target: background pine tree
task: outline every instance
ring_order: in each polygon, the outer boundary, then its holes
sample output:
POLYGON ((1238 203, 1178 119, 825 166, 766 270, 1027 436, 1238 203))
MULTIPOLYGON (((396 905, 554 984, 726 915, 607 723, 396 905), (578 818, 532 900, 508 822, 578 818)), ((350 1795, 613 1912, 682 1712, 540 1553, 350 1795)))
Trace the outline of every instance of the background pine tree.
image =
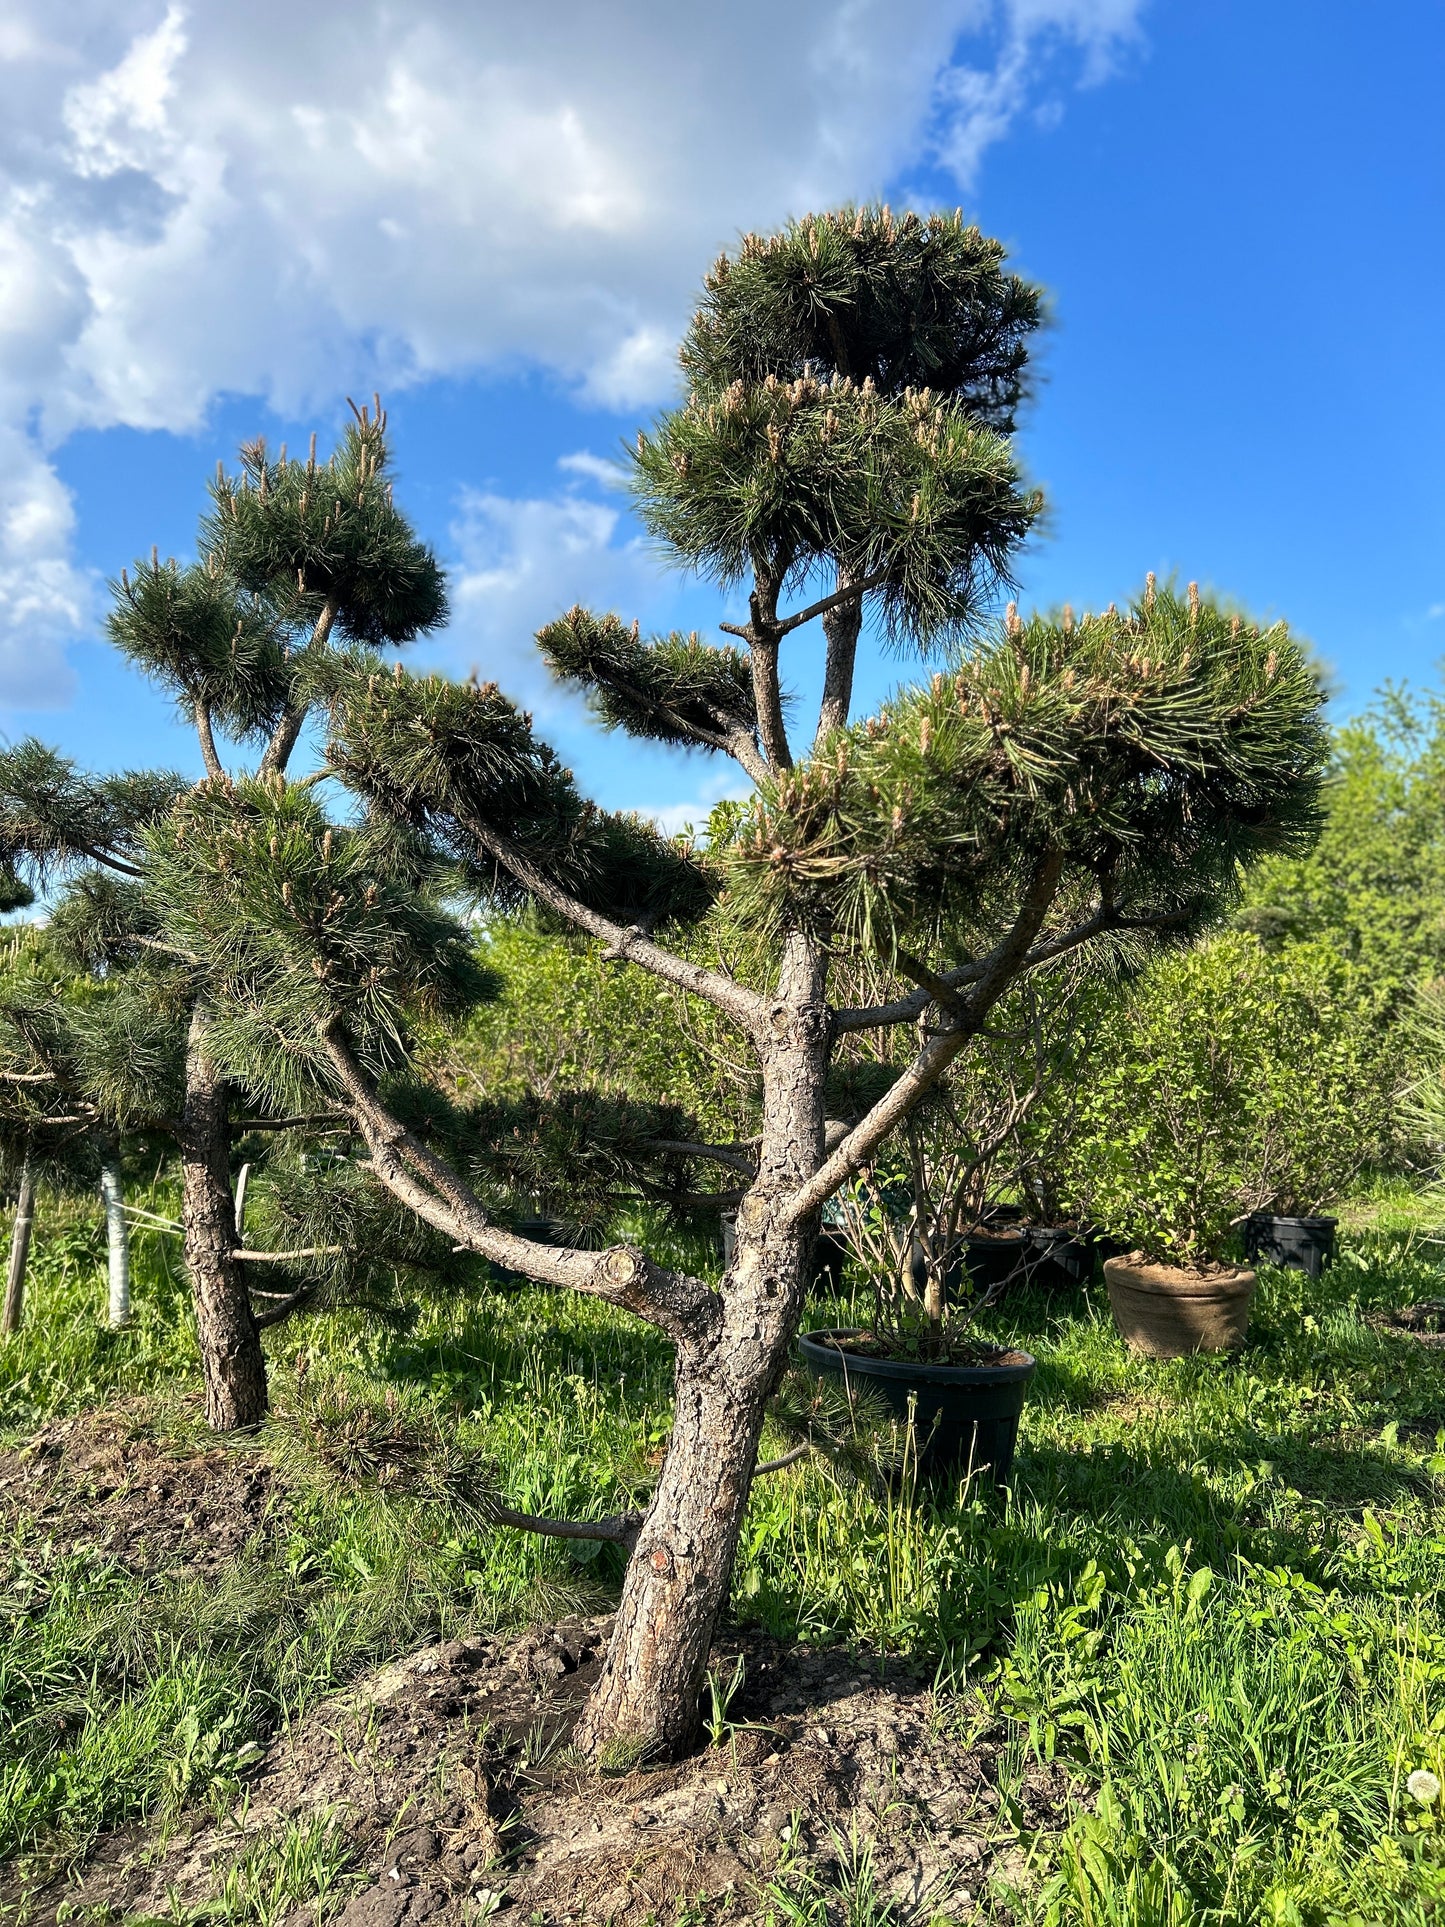
MULTIPOLYGON (((211 1039, 215 1013, 205 959, 177 941, 153 886, 153 851, 167 844, 167 827, 199 808, 233 816, 236 796, 217 738, 258 753, 261 779, 282 785, 308 713, 310 676, 333 641, 401 644, 445 620, 441 571, 394 505, 386 472, 385 424, 379 408, 359 411, 331 459, 272 457, 261 441, 244 448, 238 475, 217 474, 194 561, 184 565, 153 555, 113 583, 110 640, 171 697, 195 728, 207 777, 197 789, 170 772, 91 777, 33 740, 0 755, 0 867, 19 887, 52 893, 56 937, 107 992, 80 1013, 54 1011, 52 1057, 76 1108, 120 1126, 138 1121, 169 1131, 179 1148, 184 1178, 184 1249, 193 1284, 208 1419, 220 1430, 254 1423, 265 1414, 267 1395, 261 1328, 315 1297, 323 1275, 354 1277, 357 1262, 331 1250, 334 1239, 299 1245, 295 1268, 274 1252, 246 1257, 232 1181, 233 1149, 244 1128, 274 1130, 287 1114, 272 1108, 258 1119, 237 1114, 236 1093, 217 1062, 211 1039)), ((365 1246, 370 1262, 385 1264, 384 1241, 365 1246)))

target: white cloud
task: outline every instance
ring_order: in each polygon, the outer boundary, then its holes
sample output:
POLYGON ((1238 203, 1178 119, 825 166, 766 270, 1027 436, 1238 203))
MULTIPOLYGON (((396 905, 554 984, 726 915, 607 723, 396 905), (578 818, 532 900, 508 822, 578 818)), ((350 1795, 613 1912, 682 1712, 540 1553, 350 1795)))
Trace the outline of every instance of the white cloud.
POLYGON ((93 612, 92 584, 67 559, 75 515, 68 493, 25 436, 0 421, 0 685, 14 703, 41 708, 67 700, 73 687, 62 645, 93 612))
POLYGON ((464 494, 451 532, 454 554, 451 570, 452 623, 443 646, 459 668, 472 658, 514 699, 548 715, 575 708, 550 680, 532 641, 537 629, 574 604, 654 619, 674 601, 678 591, 644 541, 626 534, 619 509, 572 494, 525 499, 469 489, 464 494))
POLYGON ((639 813, 651 819, 664 834, 674 835, 689 827, 702 832, 712 805, 723 800, 743 800, 752 794, 752 787, 738 771, 729 765, 715 769, 691 798, 655 805, 639 805, 639 813))
POLYGON ((1427 619, 1433 620, 1445 617, 1445 602, 1438 602, 1429 606, 1426 612, 1427 619))
MULTIPOLYGON (((865 197, 931 153, 967 183, 984 151, 1034 99, 1034 50, 1066 43, 1092 79, 1133 29, 1142 0, 737 0, 728 8, 678 8, 667 0, 560 0, 528 9, 493 0, 416 0, 404 11, 379 0, 253 0, 248 7, 125 0, 9 0, 0 29, 0 432, 25 444, 4 506, 31 590, 10 586, 0 624, 45 642, 85 619, 59 487, 45 483, 45 454, 77 427, 194 428, 221 392, 256 394, 291 412, 333 406, 343 392, 490 367, 540 363, 592 399, 627 408, 667 393, 673 344, 702 265, 739 229, 850 196, 865 197), (987 64, 961 58, 978 34, 996 48, 987 64)), ((12 660, 0 639, 0 691, 12 660)))
MULTIPOLYGON (((1084 54, 1082 85, 1098 85, 1111 74, 1120 49, 1138 38, 1139 0, 1006 0, 999 44, 991 63, 981 67, 955 61, 940 75, 937 92, 941 106, 937 144, 938 156, 965 190, 974 186, 986 150, 999 141, 1036 98, 1039 56, 1063 40, 1084 54)), ((1059 124, 1063 109, 1057 94, 1050 94, 1033 106, 1036 124, 1047 130, 1059 124)))
POLYGON ((599 457, 589 451, 582 450, 559 457, 558 467, 565 472, 585 478, 608 490, 618 490, 626 486, 627 472, 621 463, 599 457))

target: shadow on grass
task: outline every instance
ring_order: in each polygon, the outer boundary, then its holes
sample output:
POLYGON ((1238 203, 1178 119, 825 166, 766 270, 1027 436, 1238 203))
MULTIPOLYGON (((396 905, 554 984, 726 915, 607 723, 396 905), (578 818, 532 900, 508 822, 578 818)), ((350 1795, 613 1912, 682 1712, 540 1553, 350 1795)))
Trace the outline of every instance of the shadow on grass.
POLYGON ((671 1382, 670 1349, 645 1326, 618 1318, 598 1328, 575 1318, 572 1304, 559 1294, 555 1321, 536 1317, 537 1290, 533 1287, 527 1295, 502 1291, 486 1298, 459 1324, 449 1328, 428 1322, 423 1328, 385 1343, 378 1355, 378 1368, 385 1377, 422 1385, 444 1383, 453 1397, 469 1398, 472 1403, 503 1400, 536 1383, 559 1375, 583 1378, 620 1403, 630 1386, 635 1399, 665 1399, 671 1382))

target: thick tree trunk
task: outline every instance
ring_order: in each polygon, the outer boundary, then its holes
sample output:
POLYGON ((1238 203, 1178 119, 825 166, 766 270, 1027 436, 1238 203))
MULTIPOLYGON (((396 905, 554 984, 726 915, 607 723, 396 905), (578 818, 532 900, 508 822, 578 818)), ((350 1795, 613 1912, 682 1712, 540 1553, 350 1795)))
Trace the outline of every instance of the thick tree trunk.
POLYGON ((230 1138, 228 1097, 225 1082, 207 1050, 207 1019, 199 1007, 193 1015, 188 1043, 181 1141, 184 1188, 183 1214, 186 1258, 191 1275, 208 1423, 221 1432, 258 1424, 267 1411, 266 1369, 259 1333, 242 1277, 231 1255, 235 1245, 234 1208, 229 1175, 230 1138))
POLYGON ((628 1567, 607 1660, 577 1728, 575 1742, 593 1760, 676 1753, 695 1740, 711 1639, 728 1597, 734 1557, 748 1500, 767 1401, 778 1382, 801 1314, 815 1227, 782 1224, 784 1202, 821 1162, 824 1132, 823 1089, 829 1043, 824 964, 801 939, 788 948, 764 1054, 764 1124, 758 1177, 739 1209, 734 1263, 723 1284, 723 1317, 706 1340, 678 1344, 673 1432, 655 1494, 628 1567))
POLYGON ((7 1336, 19 1331, 23 1318, 24 1292, 33 1219, 36 1184, 33 1168, 27 1152, 22 1168, 14 1220, 3 1309, 0 1313, 0 1335, 7 1336))
POLYGON ((100 1186, 105 1208, 108 1242, 108 1323, 112 1329, 119 1329, 129 1321, 131 1308, 130 1291, 130 1253, 124 1209, 123 1181, 119 1145, 108 1151, 101 1171, 100 1186))

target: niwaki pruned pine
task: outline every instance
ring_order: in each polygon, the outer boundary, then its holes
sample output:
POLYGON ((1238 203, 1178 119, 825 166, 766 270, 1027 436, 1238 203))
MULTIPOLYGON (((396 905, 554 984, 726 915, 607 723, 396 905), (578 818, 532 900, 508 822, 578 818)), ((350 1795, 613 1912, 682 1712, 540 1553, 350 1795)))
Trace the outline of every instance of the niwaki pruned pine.
MULTIPOLYGON (((1150 584, 1133 605, 1082 618, 990 619, 1038 507, 1008 442, 1039 297, 1003 271, 1001 251, 958 223, 847 209, 744 244, 714 270, 682 350, 689 395, 640 437, 631 474, 638 513, 678 563, 744 597, 748 620, 720 625, 732 640, 644 639, 622 618, 572 610, 542 633, 545 655, 609 727, 733 757, 756 787, 733 833, 705 851, 591 806, 525 717, 491 685, 410 676, 375 655, 367 611, 388 607, 398 641, 418 627, 416 587, 350 587, 354 648, 328 650, 320 607, 277 730, 308 701, 325 720, 327 767, 351 795, 347 809, 298 798, 269 748, 256 783, 199 791, 147 826, 138 864, 194 972, 208 1063, 276 1112, 301 1101, 342 1110, 364 1143, 366 1174, 450 1247, 623 1308, 664 1332, 676 1351, 672 1437, 646 1509, 587 1527, 631 1548, 608 1659, 578 1726, 577 1744, 598 1760, 682 1747, 693 1737, 710 1641, 726 1595, 764 1419, 798 1327, 819 1213, 971 1047, 1012 985, 1067 956, 1079 963, 1183 940, 1232 903, 1249 864, 1310 840, 1325 746, 1318 681, 1292 638, 1150 584), (716 1145, 678 1136, 680 1119, 594 1120, 424 1100, 424 1039, 474 995, 453 910, 467 893, 485 904, 528 905, 716 1012, 758 1066, 762 1127, 753 1140, 716 1145), (579 1192, 616 1181, 693 1193, 710 1163, 739 1194, 735 1256, 720 1284, 683 1274, 637 1246, 540 1243, 507 1207, 541 1162, 588 1150, 579 1192), (828 1116, 829 1069, 843 1037, 883 1029, 917 1036, 911 1060, 845 1117, 828 1116), (856 652, 864 635, 938 652, 938 673, 870 719, 850 720, 856 652), (821 651, 824 698, 805 738, 790 727, 783 675, 806 651, 821 651), (837 984, 882 979, 883 1000, 848 1005, 837 984)), ((275 598, 290 560, 250 535, 239 585, 275 598)), ((261 467, 246 512, 260 515, 261 467)))
MULTIPOLYGON (((45 1072, 55 1111, 112 1131, 159 1130, 179 1146, 184 1180, 184 1231, 209 1421, 220 1430, 252 1425, 264 1416, 268 1394, 260 1331, 314 1299, 335 1268, 329 1242, 254 1253, 245 1246, 244 1191, 234 1183, 233 1152, 249 1133, 346 1130, 335 1102, 301 1119, 254 1103, 218 1063, 217 1024, 236 1026, 236 1005, 218 1003, 205 956, 170 925, 171 901, 162 897, 156 859, 187 833, 218 838, 213 878, 226 875, 245 845, 248 786, 231 783, 216 736, 259 749, 258 772, 285 818, 299 808, 284 780, 312 700, 309 681, 336 634, 354 645, 408 642, 445 619, 444 582, 434 557, 395 508, 386 469, 385 421, 379 410, 359 410, 330 460, 273 458, 259 441, 243 451, 240 475, 216 478, 194 561, 183 565, 154 553, 112 583, 111 641, 174 700, 195 727, 206 778, 198 788, 167 771, 93 777, 33 740, 0 754, 0 872, 19 887, 54 891, 54 940, 90 979, 89 993, 51 998, 45 1072)), ((452 954, 415 906, 417 887, 436 870, 432 856, 416 849, 406 871, 405 838, 377 825, 367 846, 368 884, 406 874, 391 947, 427 955, 426 984, 445 976, 452 954)), ((289 1069, 273 1023, 248 1033, 288 1092, 308 1089, 303 1065, 289 1069)), ((354 1020, 386 1028, 386 1000, 359 995, 354 1020)), ((406 1257, 381 1238, 368 1247, 374 1271, 406 1257)), ((22 1133, 26 1121, 15 1103, 7 1126, 22 1133)))

